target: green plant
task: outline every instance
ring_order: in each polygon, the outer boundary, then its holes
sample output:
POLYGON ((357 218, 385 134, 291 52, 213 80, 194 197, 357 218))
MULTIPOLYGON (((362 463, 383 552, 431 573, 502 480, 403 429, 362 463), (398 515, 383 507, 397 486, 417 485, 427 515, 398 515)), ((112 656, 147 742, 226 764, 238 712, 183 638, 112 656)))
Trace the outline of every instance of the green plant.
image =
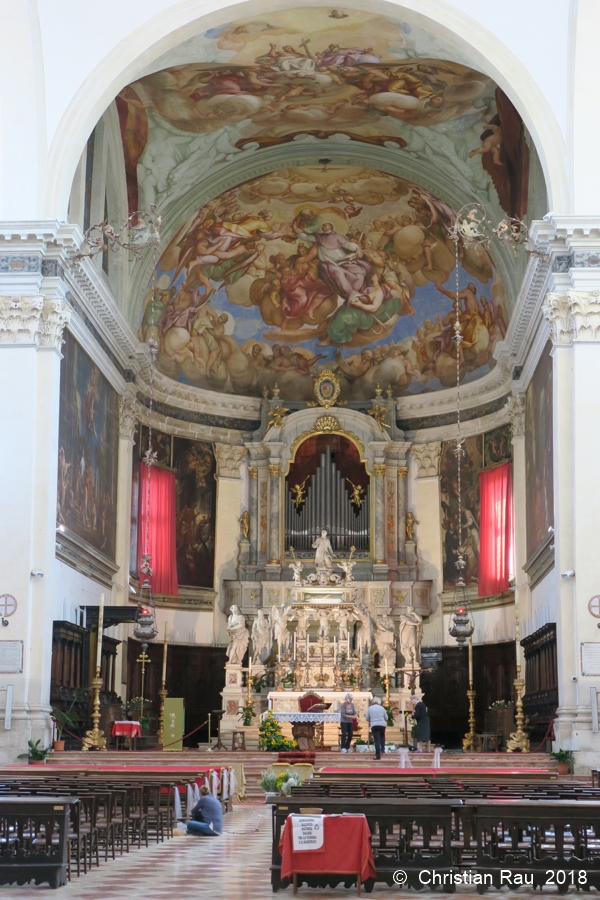
POLYGON ((561 749, 555 752, 551 752, 550 755, 559 763, 565 763, 572 764, 574 761, 574 756, 572 751, 561 749))
POLYGON ((294 682, 294 673, 292 672, 288 672, 283 676, 282 680, 282 684, 285 686, 293 686, 294 682))
POLYGON ((240 718, 243 726, 251 726, 254 718, 256 718, 256 713, 254 710, 253 705, 250 703, 244 706, 240 706, 238 709, 238 718, 240 718))
POLYGON ((368 745, 369 742, 359 737, 353 742, 353 747, 356 748, 356 746, 368 745))
POLYGON ((19 759, 25 758, 37 761, 43 761, 48 757, 51 751, 49 747, 45 748, 40 746, 41 742, 41 738, 34 742, 32 740, 28 740, 28 752, 18 756, 19 759))
POLYGON ((279 722, 269 712, 259 726, 259 749, 270 751, 290 750, 297 749, 297 743, 283 736, 279 722))
POLYGON ((395 707, 390 704, 383 704, 383 708, 385 709, 388 719, 386 724, 390 727, 394 725, 394 713, 400 713, 399 707, 395 707))
POLYGON ((303 780, 298 772, 289 772, 285 774, 285 778, 280 788, 282 794, 286 796, 291 796, 291 790, 293 786, 299 786, 303 784, 303 780))
POLYGON ((267 684, 266 678, 266 674, 262 674, 257 676, 252 676, 251 680, 252 686, 252 690, 256 692, 260 692, 267 684))
POLYGON ((273 793, 277 791, 277 785, 278 773, 272 769, 266 769, 262 773, 257 785, 267 793, 273 793))
POLYGON ((71 730, 77 727, 78 719, 74 716, 70 714, 70 711, 63 710, 57 707, 52 707, 52 715, 51 717, 56 727, 57 735, 57 740, 62 740, 62 735, 64 730, 67 729, 71 730))
POLYGON ((491 710, 501 710, 511 708, 513 707, 513 701, 497 700, 492 703, 490 707, 491 710))

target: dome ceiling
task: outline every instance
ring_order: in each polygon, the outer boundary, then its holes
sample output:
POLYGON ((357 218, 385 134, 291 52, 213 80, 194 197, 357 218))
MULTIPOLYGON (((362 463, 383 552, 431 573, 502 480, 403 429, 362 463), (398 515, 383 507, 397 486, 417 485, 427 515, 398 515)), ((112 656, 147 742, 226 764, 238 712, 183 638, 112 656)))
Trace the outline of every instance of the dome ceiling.
MULTIPOLYGON (((312 378, 324 365, 336 365, 348 399, 371 398, 378 383, 399 395, 441 389, 453 383, 451 328, 454 246, 446 234, 463 202, 482 201, 498 219, 505 213, 525 219, 531 201, 528 172, 537 159, 517 111, 500 89, 446 44, 413 24, 355 10, 308 8, 269 13, 267 17, 237 21, 185 42, 117 97, 131 210, 156 202, 166 225, 155 293, 144 297, 140 338, 153 334, 160 342, 159 368, 172 378, 204 388, 258 396, 277 381, 283 398, 303 400, 312 396, 312 378)), ((462 372, 465 381, 482 376, 493 366, 492 351, 506 330, 515 280, 501 256, 459 247, 461 303, 466 339, 462 372)))

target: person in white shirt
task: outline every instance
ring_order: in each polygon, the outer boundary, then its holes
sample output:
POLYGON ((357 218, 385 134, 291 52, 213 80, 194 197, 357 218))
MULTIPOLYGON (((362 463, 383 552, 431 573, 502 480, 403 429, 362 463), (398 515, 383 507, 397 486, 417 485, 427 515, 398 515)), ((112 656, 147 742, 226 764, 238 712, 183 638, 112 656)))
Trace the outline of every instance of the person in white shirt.
POLYGON ((371 705, 367 711, 366 718, 370 726, 373 736, 375 747, 375 759, 381 759, 381 755, 385 752, 385 732, 388 720, 387 712, 381 704, 380 698, 374 697, 371 705))

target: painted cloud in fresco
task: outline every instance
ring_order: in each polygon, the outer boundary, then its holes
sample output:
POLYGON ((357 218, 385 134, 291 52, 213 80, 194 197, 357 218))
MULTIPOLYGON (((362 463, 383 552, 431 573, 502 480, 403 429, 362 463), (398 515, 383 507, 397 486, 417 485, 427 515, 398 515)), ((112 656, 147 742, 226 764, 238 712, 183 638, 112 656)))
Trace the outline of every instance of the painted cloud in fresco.
MULTIPOLYGON (((314 375, 326 365, 335 367, 343 385, 342 399, 373 398, 377 384, 398 396, 443 388, 455 384, 456 368, 453 342, 455 246, 446 233, 457 215, 445 202, 407 180, 370 169, 326 164, 281 170, 243 183, 207 203, 179 230, 161 256, 154 290, 146 296, 140 338, 160 341, 159 368, 168 376, 203 388, 257 396, 277 382, 285 399, 306 400, 312 397, 314 375)), ((489 253, 481 246, 459 246, 460 314, 465 338, 461 350, 461 376, 468 381, 491 370, 494 345, 506 335, 507 317, 503 288, 489 253)))
POLYGON ((495 199, 507 213, 521 217, 526 213, 529 158, 523 123, 507 97, 488 77, 468 67, 447 47, 417 27, 351 9, 333 17, 328 9, 273 11, 265 20, 242 20, 214 30, 180 48, 173 61, 190 60, 141 77, 117 96, 131 211, 154 202, 162 206, 185 194, 210 168, 252 148, 273 146, 300 138, 325 139, 336 135, 367 144, 390 144, 440 169, 471 197, 474 190, 481 200, 495 199))

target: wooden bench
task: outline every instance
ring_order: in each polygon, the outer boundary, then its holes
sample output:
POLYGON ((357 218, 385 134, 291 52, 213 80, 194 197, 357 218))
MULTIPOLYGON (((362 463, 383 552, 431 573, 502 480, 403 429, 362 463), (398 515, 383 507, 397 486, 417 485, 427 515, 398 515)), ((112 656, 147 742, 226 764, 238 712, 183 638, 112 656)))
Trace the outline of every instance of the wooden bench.
POLYGON ((68 842, 69 822, 72 807, 78 803, 77 798, 69 796, 37 797, 18 797, 0 796, 0 884, 24 884, 32 881, 39 885, 46 882, 54 889, 67 883, 69 862, 69 846, 68 842))

